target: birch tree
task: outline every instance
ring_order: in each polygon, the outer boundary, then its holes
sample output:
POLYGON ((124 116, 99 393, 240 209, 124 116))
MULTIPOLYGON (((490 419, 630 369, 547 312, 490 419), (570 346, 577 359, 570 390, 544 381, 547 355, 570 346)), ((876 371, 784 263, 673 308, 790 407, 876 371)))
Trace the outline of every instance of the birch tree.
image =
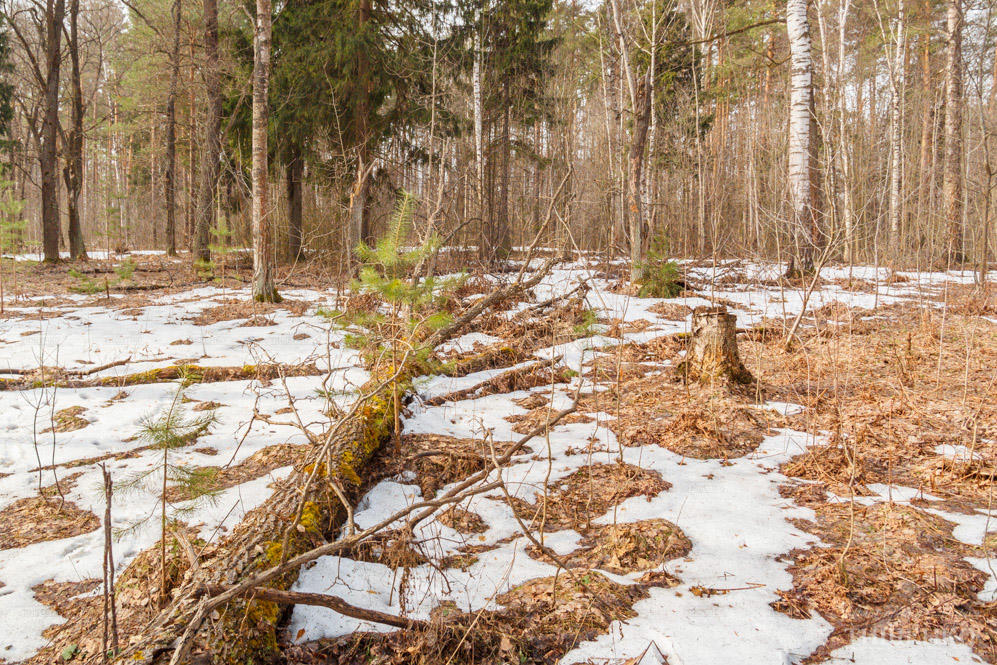
POLYGON ((787 0, 786 20, 791 54, 791 76, 788 157, 788 184, 791 206, 791 229, 793 240, 792 254, 787 275, 792 276, 813 271, 813 256, 816 221, 814 213, 812 182, 812 157, 814 149, 814 138, 811 134, 811 124, 814 104, 813 89, 813 64, 809 20, 807 14, 807 0, 787 0))

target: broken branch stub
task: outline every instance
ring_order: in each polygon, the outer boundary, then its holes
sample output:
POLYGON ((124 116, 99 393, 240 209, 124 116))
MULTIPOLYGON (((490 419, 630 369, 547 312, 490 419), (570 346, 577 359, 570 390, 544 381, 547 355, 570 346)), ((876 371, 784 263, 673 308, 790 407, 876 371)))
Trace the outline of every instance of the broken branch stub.
POLYGON ((741 384, 751 383, 754 378, 741 361, 736 341, 736 316, 728 312, 725 306, 699 306, 692 313, 692 333, 686 358, 678 366, 678 372, 686 382, 741 384))

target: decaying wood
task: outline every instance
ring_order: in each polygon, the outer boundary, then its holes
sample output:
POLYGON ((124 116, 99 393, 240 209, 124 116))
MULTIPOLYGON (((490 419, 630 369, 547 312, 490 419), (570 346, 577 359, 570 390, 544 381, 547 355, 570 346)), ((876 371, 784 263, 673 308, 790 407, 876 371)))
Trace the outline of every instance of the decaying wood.
MULTIPOLYGON (((392 405, 395 387, 406 384, 423 369, 406 354, 391 376, 375 376, 361 391, 362 398, 315 446, 312 463, 293 472, 262 506, 250 512, 228 536, 203 554, 198 573, 190 572, 173 594, 173 600, 140 634, 133 636, 121 657, 131 663, 150 663, 168 655, 170 664, 186 663, 193 657, 226 664, 267 662, 278 654, 277 628, 283 609, 279 598, 259 589, 286 592, 296 580, 300 566, 323 555, 347 549, 390 523, 333 541, 336 530, 348 516, 341 495, 354 502, 362 492, 364 468, 382 444, 391 438, 394 426, 392 405), (227 589, 223 594, 207 597, 204 590, 219 587, 227 589)), ((516 280, 477 302, 452 324, 435 332, 423 344, 431 349, 462 332, 479 314, 540 282, 554 264, 550 260, 527 280, 524 266, 516 280)), ((476 473, 443 496, 408 508, 416 521, 428 518, 437 508, 471 493, 495 489, 476 473)), ((507 451, 508 458, 535 434, 530 434, 507 451)), ((551 418, 551 425, 570 410, 551 418)))
POLYGON ((21 378, 0 378, 0 390, 19 390, 42 387, 73 388, 98 387, 123 387, 153 383, 160 383, 181 379, 194 383, 247 380, 271 380, 279 377, 306 376, 317 376, 323 373, 312 363, 296 365, 265 364, 234 366, 203 366, 192 364, 180 363, 119 376, 88 378, 91 374, 125 363, 120 362, 80 372, 46 367, 30 370, 5 370, 5 373, 16 375, 21 378))
POLYGON ((728 312, 725 306, 699 306, 692 313, 692 333, 686 358, 677 368, 684 380, 708 384, 719 382, 738 384, 745 384, 753 381, 753 377, 743 364, 738 351, 736 336, 736 316, 728 312))

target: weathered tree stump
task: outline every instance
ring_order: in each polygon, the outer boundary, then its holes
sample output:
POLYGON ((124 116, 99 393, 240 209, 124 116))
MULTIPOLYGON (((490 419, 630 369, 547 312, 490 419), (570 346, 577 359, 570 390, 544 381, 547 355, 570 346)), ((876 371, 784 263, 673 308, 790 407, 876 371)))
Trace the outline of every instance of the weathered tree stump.
POLYGON ((678 366, 678 372, 686 382, 694 381, 705 384, 721 382, 731 384, 746 384, 755 380, 740 360, 736 338, 736 316, 728 312, 724 306, 699 306, 692 313, 692 333, 689 348, 686 357, 678 366))

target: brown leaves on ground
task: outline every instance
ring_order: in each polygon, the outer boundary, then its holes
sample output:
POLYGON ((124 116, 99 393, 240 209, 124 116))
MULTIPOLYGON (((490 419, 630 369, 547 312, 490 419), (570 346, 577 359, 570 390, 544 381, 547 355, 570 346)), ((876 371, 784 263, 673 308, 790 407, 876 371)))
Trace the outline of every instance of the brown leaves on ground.
POLYGON ((988 617, 989 611, 976 597, 988 576, 962 559, 964 547, 951 536, 951 524, 912 507, 888 503, 865 506, 842 503, 817 507, 818 521, 805 526, 828 545, 797 552, 791 569, 795 587, 773 606, 793 616, 806 616, 815 610, 835 627, 831 639, 812 658, 827 653, 863 633, 889 635, 891 639, 927 639, 956 633, 980 654, 991 653, 997 637, 997 625, 988 617))
POLYGON ((55 424, 42 430, 42 433, 56 432, 61 433, 74 431, 85 428, 91 422, 80 416, 87 411, 84 407, 78 405, 59 410, 55 413, 53 419, 55 424))
POLYGON ((603 515, 612 507, 631 497, 644 496, 648 501, 672 486, 656 472, 627 464, 594 464, 582 468, 566 477, 552 483, 545 492, 539 487, 535 503, 530 503, 517 497, 512 497, 512 506, 517 515, 529 526, 552 531, 570 528, 578 530, 590 527, 592 520, 603 515))
POLYGON ((464 665, 497 665, 509 663, 520 665, 553 665, 572 648, 609 630, 610 622, 634 617, 633 603, 647 596, 645 585, 625 586, 611 581, 598 572, 575 569, 572 573, 533 580, 497 597, 496 601, 504 606, 502 610, 461 613, 449 602, 434 610, 430 624, 425 630, 396 631, 388 634, 358 633, 331 640, 324 640, 284 649, 288 665, 316 665, 335 662, 340 665, 443 665, 457 663, 464 665))
POLYGON ((415 481, 425 498, 432 499, 441 487, 466 477, 483 469, 487 462, 490 466, 490 449, 484 441, 472 439, 465 439, 435 434, 402 434, 400 451, 383 460, 385 475, 395 475, 405 470, 416 474, 415 481))
POLYGON ((294 316, 301 316, 315 305, 306 301, 284 300, 279 303, 263 303, 240 298, 227 303, 203 309, 197 315, 187 318, 196 325, 204 326, 226 321, 241 319, 247 319, 246 325, 274 325, 273 319, 268 317, 278 311, 288 311, 294 316))
POLYGON ((607 425, 625 446, 659 445, 686 457, 728 459, 742 456, 754 450, 770 429, 782 423, 783 419, 772 412, 745 405, 745 399, 737 395, 698 386, 685 387, 662 376, 652 376, 631 380, 586 398, 583 402, 586 411, 603 411, 617 417, 607 421, 607 425), (626 399, 617 399, 620 394, 626 399))
POLYGON ((0 511, 0 550, 19 548, 41 542, 66 538, 92 532, 101 527, 101 521, 94 513, 79 508, 72 502, 64 501, 57 496, 37 496, 17 500, 0 511))
POLYGON ((651 519, 631 523, 594 526, 582 531, 581 548, 564 557, 568 565, 586 568, 606 570, 613 573, 622 574, 651 570, 670 560, 688 555, 693 545, 677 526, 663 519, 651 519))
POLYGON ((489 380, 470 388, 453 392, 426 400, 427 405, 435 405, 468 399, 475 399, 491 395, 502 394, 565 382, 570 379, 563 365, 540 361, 529 365, 508 370, 489 380))
POLYGON ((452 506, 441 513, 436 518, 438 522, 463 534, 482 533, 486 531, 488 527, 480 516, 458 506, 452 506))
MULTIPOLYGON (((505 416, 506 421, 513 423, 512 431, 525 435, 545 425, 559 412, 552 408, 549 398, 539 393, 534 393, 529 396, 515 401, 517 405, 529 409, 528 413, 505 416)), ((565 416, 558 421, 558 425, 563 425, 575 423, 589 423, 595 421, 591 417, 575 411, 565 416)))

